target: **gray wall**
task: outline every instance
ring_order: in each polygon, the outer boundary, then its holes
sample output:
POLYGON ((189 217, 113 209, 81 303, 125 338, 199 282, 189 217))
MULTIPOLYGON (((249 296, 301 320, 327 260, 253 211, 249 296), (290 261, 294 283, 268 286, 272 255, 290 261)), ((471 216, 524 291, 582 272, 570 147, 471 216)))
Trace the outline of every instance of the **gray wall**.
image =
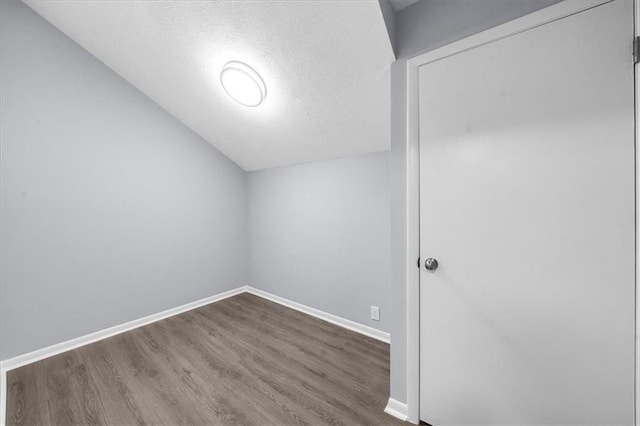
POLYGON ((399 59, 391 65, 391 140, 390 163, 391 223, 391 289, 390 308, 392 313, 391 324, 392 343, 391 348, 391 397, 402 402, 406 402, 407 365, 406 360, 406 265, 415 263, 416 259, 407 257, 406 222, 406 173, 407 169, 406 122, 406 62, 407 58, 442 46, 553 4, 561 0, 421 0, 396 14, 395 25, 395 51, 399 59))
POLYGON ((389 309, 389 223, 388 153, 384 152, 355 157, 316 162, 249 173, 248 184, 249 210, 249 284, 274 294, 384 331, 389 331, 391 313, 389 309), (381 318, 379 322, 370 319, 370 305, 380 306, 381 318))
POLYGON ((390 0, 378 0, 380 8, 387 32, 388 37, 395 54, 395 32, 396 34, 395 25, 395 12, 391 4, 390 0))
POLYGON ((390 329, 392 336, 392 342, 390 348, 390 397, 402 402, 406 402, 406 394, 407 342, 406 338, 407 326, 406 317, 407 313, 406 270, 408 259, 406 232, 407 218, 407 181, 406 177, 407 169, 406 119, 407 115, 406 100, 406 61, 395 61, 391 66, 391 149, 389 155, 390 196, 390 269, 391 273, 390 284, 390 298, 389 302, 392 315, 390 329))
POLYGON ((395 25, 395 48, 397 59, 404 58, 434 49, 522 16, 561 1, 562 0, 421 0, 396 14, 395 25))
POLYGON ((246 255, 246 175, 241 169, 20 2, 2 1, 0 5, 0 151, 1 157, 0 264, 0 359, 4 359, 232 289, 245 283, 246 255))
POLYGON ((401 58, 391 68, 391 152, 249 173, 247 195, 243 171, 22 4, 0 1, 0 209, 0 360, 208 296, 245 283, 340 316, 392 333, 391 397, 406 401, 406 301, 404 270, 407 260, 405 233, 406 150, 405 71, 407 57, 427 51, 546 6, 556 0, 423 0, 396 14, 395 50, 401 58), (369 304, 381 306, 381 322, 369 320, 369 304), (248 253, 246 223, 252 235, 248 253))

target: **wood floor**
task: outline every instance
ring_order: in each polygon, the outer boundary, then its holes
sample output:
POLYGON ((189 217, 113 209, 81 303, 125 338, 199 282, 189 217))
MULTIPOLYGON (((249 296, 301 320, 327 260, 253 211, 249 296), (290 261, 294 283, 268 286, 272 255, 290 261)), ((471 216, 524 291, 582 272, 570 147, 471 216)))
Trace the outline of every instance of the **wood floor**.
POLYGON ((390 425, 403 423, 383 413, 388 398, 389 370, 389 347, 385 344, 246 293, 50 358, 10 371, 7 376, 7 425, 86 425, 203 424, 264 425, 322 424, 339 425, 390 425))

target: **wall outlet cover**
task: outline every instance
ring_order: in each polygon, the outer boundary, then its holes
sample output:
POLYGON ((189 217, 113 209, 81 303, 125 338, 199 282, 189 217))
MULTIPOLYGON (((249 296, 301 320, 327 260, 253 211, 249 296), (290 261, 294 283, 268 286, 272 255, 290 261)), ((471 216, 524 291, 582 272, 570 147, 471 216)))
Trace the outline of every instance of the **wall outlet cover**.
POLYGON ((379 321, 380 317, 379 307, 371 305, 371 319, 376 320, 374 321, 379 321))

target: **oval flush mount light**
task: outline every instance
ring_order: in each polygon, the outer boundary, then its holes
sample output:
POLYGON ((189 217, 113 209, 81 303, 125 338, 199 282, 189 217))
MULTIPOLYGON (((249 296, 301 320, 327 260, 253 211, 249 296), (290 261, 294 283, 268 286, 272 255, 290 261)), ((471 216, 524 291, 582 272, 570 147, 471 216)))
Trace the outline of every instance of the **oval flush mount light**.
POLYGON ((252 68, 246 64, 238 61, 230 61, 224 65, 220 77, 221 84, 229 96, 239 103, 246 106, 253 107, 257 106, 262 103, 266 96, 266 87, 264 82, 258 73, 252 68))

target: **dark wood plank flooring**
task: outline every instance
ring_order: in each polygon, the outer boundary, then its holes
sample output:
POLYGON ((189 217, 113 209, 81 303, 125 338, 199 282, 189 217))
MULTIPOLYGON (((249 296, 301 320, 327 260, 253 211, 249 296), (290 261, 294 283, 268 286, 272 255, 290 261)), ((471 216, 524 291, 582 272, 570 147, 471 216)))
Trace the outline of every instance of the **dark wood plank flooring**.
POLYGON ((245 293, 8 372, 7 379, 7 425, 143 425, 147 424, 296 425, 328 424, 333 425, 390 425, 403 423, 383 413, 389 392, 389 347, 385 344, 255 296, 245 293))

